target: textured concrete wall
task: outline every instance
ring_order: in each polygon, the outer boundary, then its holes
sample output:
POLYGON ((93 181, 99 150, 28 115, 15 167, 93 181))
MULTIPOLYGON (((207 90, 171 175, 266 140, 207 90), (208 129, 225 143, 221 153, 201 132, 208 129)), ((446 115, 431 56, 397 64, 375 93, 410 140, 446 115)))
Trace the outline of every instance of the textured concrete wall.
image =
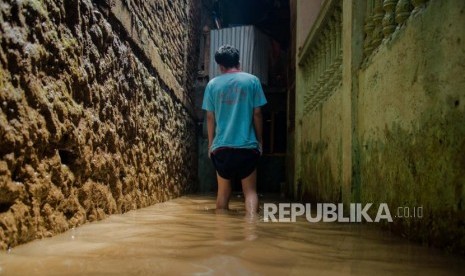
POLYGON ((462 29, 465 25, 465 2, 458 0, 450 1, 433 1, 422 13, 408 21, 406 28, 390 41, 384 44, 360 72, 359 82, 360 86, 358 112, 358 136, 360 147, 360 199, 364 202, 387 202, 391 207, 404 206, 424 206, 424 217, 420 219, 395 220, 391 227, 409 237, 431 244, 448 247, 465 252, 465 90, 465 33, 462 29))
POLYGON ((158 1, 154 4, 148 4, 144 1, 103 1, 77 0, 19 1, 0 1, 0 248, 4 249, 30 240, 49 236, 87 222, 100 219, 110 214, 123 212, 175 197, 191 189, 196 179, 196 157, 195 124, 189 113, 187 94, 192 86, 192 75, 196 67, 194 50, 187 47, 196 44, 195 15, 197 11, 198 1, 158 1), (131 9, 131 14, 125 13, 117 8, 131 9), (139 25, 126 25, 125 19, 139 25), (156 47, 148 48, 153 41, 156 47), (155 51, 148 54, 147 48, 155 51))

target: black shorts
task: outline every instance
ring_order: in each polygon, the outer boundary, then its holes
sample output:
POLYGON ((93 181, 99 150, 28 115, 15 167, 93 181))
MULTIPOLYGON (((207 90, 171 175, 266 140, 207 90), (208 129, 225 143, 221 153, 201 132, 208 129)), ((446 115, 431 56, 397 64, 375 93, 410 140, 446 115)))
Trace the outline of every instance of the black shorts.
POLYGON ((239 179, 243 179, 249 176, 255 169, 260 156, 260 152, 256 149, 231 148, 227 147, 223 147, 215 150, 211 155, 211 159, 216 170, 221 177, 227 179, 231 179, 237 176, 239 179))

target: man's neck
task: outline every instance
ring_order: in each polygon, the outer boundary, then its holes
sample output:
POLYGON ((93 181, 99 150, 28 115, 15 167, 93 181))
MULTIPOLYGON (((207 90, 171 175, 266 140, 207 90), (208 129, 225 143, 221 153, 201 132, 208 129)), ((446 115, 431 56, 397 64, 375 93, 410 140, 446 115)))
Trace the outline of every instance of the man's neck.
POLYGON ((232 73, 240 72, 241 70, 235 67, 231 68, 230 68, 223 70, 222 71, 223 74, 232 73))

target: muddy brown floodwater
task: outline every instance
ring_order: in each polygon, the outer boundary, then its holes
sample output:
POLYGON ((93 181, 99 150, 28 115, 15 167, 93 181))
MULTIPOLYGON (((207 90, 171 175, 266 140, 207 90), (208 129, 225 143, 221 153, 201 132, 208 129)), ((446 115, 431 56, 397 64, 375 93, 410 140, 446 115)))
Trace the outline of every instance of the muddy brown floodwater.
POLYGON ((465 275, 465 259, 459 256, 452 256, 438 250, 423 247, 387 233, 359 224, 323 223, 310 223, 304 220, 293 223, 274 223, 244 218, 243 204, 239 198, 234 198, 229 213, 215 214, 214 196, 187 196, 123 214, 112 216, 102 221, 87 224, 54 237, 35 241, 14 248, 7 252, 0 253, 0 274, 11 275, 114 275, 194 274, 199 275, 304 275, 379 275, 383 274, 408 275, 465 275))

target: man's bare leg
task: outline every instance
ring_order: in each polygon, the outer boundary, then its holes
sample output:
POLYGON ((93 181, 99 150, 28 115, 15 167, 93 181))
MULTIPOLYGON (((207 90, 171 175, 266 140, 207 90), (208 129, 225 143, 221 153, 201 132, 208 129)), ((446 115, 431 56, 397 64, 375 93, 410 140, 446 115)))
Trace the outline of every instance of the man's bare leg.
POLYGON ((229 209, 229 201, 231 193, 231 180, 230 180, 223 178, 217 173, 218 190, 217 197, 216 205, 216 209, 229 209))
POLYGON ((258 198, 256 190, 256 183, 257 175, 256 168, 250 175, 245 178, 241 180, 242 185, 242 189, 245 197, 245 204, 246 214, 248 215, 252 215, 252 216, 257 214, 258 206, 258 198))

